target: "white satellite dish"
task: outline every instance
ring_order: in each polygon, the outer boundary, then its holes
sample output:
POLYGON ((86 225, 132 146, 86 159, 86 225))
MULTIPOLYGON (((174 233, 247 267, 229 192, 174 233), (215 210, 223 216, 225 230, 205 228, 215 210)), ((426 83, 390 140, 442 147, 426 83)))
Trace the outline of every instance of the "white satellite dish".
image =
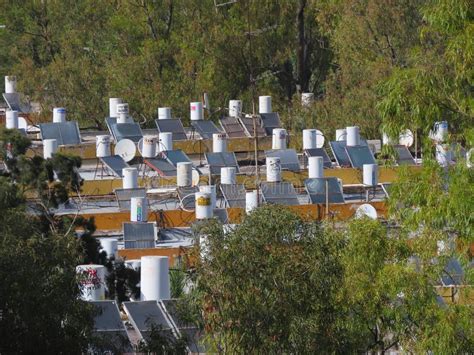
POLYGON ((325 142, 325 138, 323 134, 320 130, 316 130, 316 146, 317 148, 321 148, 323 147, 325 142))
POLYGON ((136 152, 136 147, 134 142, 128 139, 121 139, 115 146, 114 151, 115 155, 118 155, 124 159, 124 161, 128 162, 132 160, 135 156, 136 152))
POLYGON ((21 129, 25 129, 26 132, 28 128, 28 124, 25 118, 21 117, 18 117, 18 128, 21 129))
POLYGON ((414 137, 412 131, 408 129, 407 129, 403 131, 402 131, 399 136, 399 144, 401 145, 405 145, 406 147, 410 147, 413 145, 414 141, 414 137))
POLYGON ((355 214, 355 218, 359 219, 360 218, 367 217, 371 219, 377 219, 378 216, 376 210, 372 205, 368 204, 361 204, 357 209, 355 214))
POLYGON ((195 169, 193 169, 192 172, 192 186, 198 186, 200 181, 200 177, 199 172, 195 169))
POLYGON ((474 165, 474 148, 472 148, 467 152, 466 157, 466 164, 468 168, 472 168, 474 165))

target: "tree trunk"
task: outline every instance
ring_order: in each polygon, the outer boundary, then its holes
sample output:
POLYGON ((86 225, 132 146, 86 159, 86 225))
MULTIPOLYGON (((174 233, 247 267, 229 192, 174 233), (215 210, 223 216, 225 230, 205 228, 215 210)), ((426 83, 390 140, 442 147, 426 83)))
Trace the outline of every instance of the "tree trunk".
POLYGON ((297 18, 298 41, 297 56, 298 83, 300 92, 304 92, 308 90, 309 78, 309 73, 307 60, 308 58, 308 53, 307 40, 305 30, 305 14, 306 0, 300 0, 299 2, 297 18))

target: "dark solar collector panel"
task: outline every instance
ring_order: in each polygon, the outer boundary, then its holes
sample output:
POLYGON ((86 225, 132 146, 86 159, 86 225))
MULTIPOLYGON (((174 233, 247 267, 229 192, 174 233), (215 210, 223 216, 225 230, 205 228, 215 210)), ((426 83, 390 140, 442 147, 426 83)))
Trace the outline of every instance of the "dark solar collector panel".
POLYGON ((326 204, 326 188, 328 193, 328 203, 345 203, 342 189, 337 178, 333 177, 329 177, 327 178, 316 178, 306 179, 304 183, 311 202, 313 204, 326 204))
POLYGON ((220 152, 218 153, 205 153, 205 158, 209 167, 210 171, 212 175, 221 175, 221 167, 236 167, 236 173, 240 172, 236 157, 234 152, 220 152))
POLYGON ((131 167, 123 160, 123 158, 118 155, 112 155, 114 156, 104 157, 100 158, 100 159, 104 165, 105 164, 110 171, 114 173, 117 177, 122 177, 122 169, 131 167))
POLYGON ((123 139, 129 139, 136 143, 137 143, 144 137, 139 124, 135 122, 131 123, 119 123, 111 124, 110 128, 113 136, 116 142, 118 142, 123 139))
POLYGON ((247 137, 247 135, 238 118, 234 117, 221 118, 220 123, 223 129, 226 133, 229 138, 242 138, 247 137))
MULTIPOLYGON (((245 130, 250 137, 254 137, 255 136, 254 131, 254 126, 253 119, 251 118, 241 118, 239 119, 245 129, 245 130)), ((265 129, 261 127, 259 120, 257 118, 256 126, 256 130, 259 137, 263 137, 267 135, 265 129)))
POLYGON ((308 158, 311 157, 322 157, 323 159, 323 166, 326 168, 330 168, 332 167, 332 163, 325 149, 323 148, 312 148, 314 149, 309 149, 305 150, 305 154, 308 158))
POLYGON ((222 133, 214 123, 214 122, 207 120, 198 120, 196 121, 191 121, 191 124, 194 129, 200 134, 203 139, 212 139, 212 135, 215 133, 222 133))
MULTIPOLYGON (((346 141, 331 141, 330 144, 331 150, 335 159, 339 166, 344 167, 351 167, 351 162, 349 157, 346 151, 346 141)), ((368 142, 364 139, 360 139, 360 142, 361 146, 367 146, 368 148, 368 142)))
POLYGON ((161 152, 161 155, 171 164, 175 167, 177 167, 177 163, 182 162, 192 162, 189 158, 183 151, 179 150, 169 150, 171 151, 167 151, 161 152))
POLYGON ((153 248, 155 245, 155 237, 154 224, 145 222, 124 222, 123 225, 123 231, 124 245, 125 249, 148 248, 153 248))
POLYGON ((361 145, 362 146, 346 146, 346 151, 350 161, 353 168, 363 168, 363 164, 376 164, 374 157, 369 147, 361 145))
POLYGON ((171 177, 176 176, 177 172, 176 167, 171 164, 171 163, 164 159, 158 159, 154 158, 156 159, 144 159, 144 163, 159 174, 160 176, 167 177, 171 177))
POLYGON ((40 131, 42 140, 49 139, 56 139, 58 145, 76 145, 81 143, 80 131, 78 125, 76 121, 69 121, 67 122, 55 123, 57 122, 43 123, 39 124, 40 131))
POLYGON ((264 182, 261 186, 262 195, 265 202, 268 203, 286 205, 297 205, 299 204, 296 192, 293 185, 290 183, 285 182, 279 183, 264 182))
POLYGON ((226 202, 228 207, 232 208, 234 207, 241 208, 245 208, 246 204, 246 190, 244 184, 235 184, 231 185, 225 184, 226 185, 221 184, 220 187, 221 191, 226 202))
POLYGON ((276 128, 281 128, 281 124, 278 113, 264 113, 260 114, 262 121, 262 125, 267 135, 272 135, 273 133, 273 129, 276 128))
POLYGON ((115 189, 114 191, 119 207, 120 210, 123 211, 130 210, 131 204, 131 198, 134 197, 146 197, 146 192, 145 188, 133 188, 131 189, 115 189))
POLYGON ((298 157, 296 151, 293 149, 279 149, 277 150, 269 150, 265 151, 266 157, 279 157, 280 159, 281 166, 283 170, 288 170, 296 172, 300 171, 300 166, 298 157))
POLYGON ((21 98, 19 93, 3 93, 3 98, 10 110, 14 110, 19 112, 26 113, 31 112, 31 106, 22 102, 21 98))
POLYGON ((405 145, 394 145, 393 147, 395 151, 396 155, 396 161, 398 165, 415 165, 415 161, 414 161, 413 157, 408 149, 405 145))
POLYGON ((187 136, 184 129, 183 125, 180 119, 161 119, 155 120, 155 122, 158 130, 160 133, 165 132, 171 132, 172 134, 172 139, 176 141, 181 140, 187 140, 187 136))

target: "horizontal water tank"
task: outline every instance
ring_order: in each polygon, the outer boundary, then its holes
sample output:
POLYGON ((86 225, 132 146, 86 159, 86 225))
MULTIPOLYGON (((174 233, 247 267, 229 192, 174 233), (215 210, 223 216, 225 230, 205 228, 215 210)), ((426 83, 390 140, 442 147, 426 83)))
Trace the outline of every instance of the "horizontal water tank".
POLYGON ((258 192, 257 190, 254 190, 246 192, 246 213, 248 214, 253 210, 258 207, 258 192))
POLYGON ((202 120, 204 119, 203 108, 202 102, 191 102, 190 105, 190 119, 193 121, 202 120))
POLYGON ((240 116, 242 112, 242 101, 240 100, 230 100, 229 103, 229 117, 240 117, 240 116))
POLYGON ((287 133, 286 129, 278 128, 274 128, 272 132, 272 149, 286 149, 287 145, 287 133))
POLYGON ((192 186, 192 170, 193 164, 190 162, 178 162, 177 165, 177 186, 180 187, 187 187, 192 186))
POLYGON ((115 238, 101 238, 100 241, 101 247, 102 245, 102 250, 106 252, 107 254, 107 258, 111 259, 112 257, 117 260, 118 252, 118 240, 115 238))
POLYGON ((360 144, 360 138, 359 127, 357 126, 351 126, 346 128, 347 135, 346 142, 347 146, 359 146, 360 144))
POLYGON ((111 149, 110 145, 111 143, 111 139, 109 135, 99 135, 97 136, 96 137, 96 157, 100 158, 107 157, 111 155, 111 149))
POLYGON ((199 187, 199 191, 202 192, 209 193, 211 196, 211 201, 212 209, 215 209, 216 207, 216 201, 217 197, 216 190, 216 186, 214 185, 200 185, 199 187))
POLYGON ((123 185, 123 189, 131 189, 138 188, 138 170, 135 168, 123 168, 122 171, 123 181, 122 179, 123 185))
POLYGON ((14 93, 16 93, 17 80, 16 76, 5 76, 5 93, 9 94, 14 93))
POLYGON ((338 141, 346 141, 347 136, 347 132, 345 128, 343 129, 337 129, 336 131, 336 135, 335 140, 338 141))
POLYGON ((200 220, 201 219, 209 219, 213 217, 212 198, 211 194, 207 192, 196 192, 195 195, 195 215, 196 219, 200 220))
POLYGON ((271 96, 259 96, 259 112, 260 114, 265 113, 272 113, 272 100, 271 96))
POLYGON ((141 262, 140 283, 141 281, 140 293, 142 301, 152 301, 166 300, 170 299, 169 261, 167 256, 143 256, 141 258, 141 262))
POLYGON ((166 119, 170 119, 172 118, 171 113, 171 108, 169 107, 162 107, 158 108, 158 118, 159 120, 166 119))
POLYGON ((314 100, 314 93, 302 93, 301 98, 301 102, 302 106, 306 107, 311 106, 314 100))
POLYGON ((375 187, 378 183, 378 168, 377 164, 363 164, 363 184, 366 186, 375 187))
POLYGON ((171 132, 162 132, 160 134, 159 132, 159 137, 158 141, 159 141, 158 147, 159 145, 159 150, 160 152, 164 152, 173 150, 173 141, 172 137, 173 137, 171 132))
POLYGON ((18 115, 18 111, 12 110, 7 110, 6 113, 6 128, 9 129, 18 129, 19 123, 18 115))
POLYGON ((115 119, 118 115, 117 110, 117 105, 122 103, 123 102, 121 98, 109 98, 109 117, 115 117, 115 119))
POLYGON ((66 109, 63 107, 57 107, 53 108, 53 122, 56 123, 62 123, 66 122, 66 109))
POLYGON ((323 158, 324 157, 317 156, 313 156, 308 158, 308 177, 311 178, 322 178, 324 177, 323 158))
POLYGON ((236 168, 234 167, 221 167, 221 184, 226 185, 232 185, 236 184, 236 168))
POLYGON ((56 139, 44 139, 43 142, 43 155, 44 159, 47 159, 52 158, 53 154, 54 154, 57 152, 58 148, 58 144, 56 139))
POLYGON ((101 265, 97 265, 91 264, 89 265, 77 265, 76 270, 77 278, 80 291, 80 298, 85 301, 100 301, 105 299, 105 282, 106 268, 101 265))
POLYGON ((227 152, 227 138, 225 133, 214 133, 213 136, 213 151, 214 153, 218 153, 227 152))
POLYGON ((266 160, 266 178, 267 182, 280 182, 281 180, 281 162, 279 157, 267 157, 266 160))
POLYGON ((132 197, 131 199, 131 203, 130 220, 133 222, 147 222, 148 220, 148 213, 147 198, 145 197, 132 197))

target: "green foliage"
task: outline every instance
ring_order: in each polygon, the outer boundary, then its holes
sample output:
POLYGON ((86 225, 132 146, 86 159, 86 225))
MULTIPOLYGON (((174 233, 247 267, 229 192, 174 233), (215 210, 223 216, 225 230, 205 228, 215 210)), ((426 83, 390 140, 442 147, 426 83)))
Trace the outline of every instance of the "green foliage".
POLYGON ((140 281, 140 273, 134 269, 126 266, 124 262, 120 260, 111 260, 106 264, 108 271, 107 281, 108 297, 110 299, 115 299, 120 303, 126 301, 130 301, 131 298, 138 299, 140 295, 140 288, 137 286, 140 281))
POLYGON ((150 329, 149 341, 146 342, 142 340, 138 345, 138 351, 141 353, 155 354, 174 355, 187 354, 186 345, 186 340, 183 336, 178 339, 175 339, 174 336, 167 331, 163 330, 162 326, 158 326, 152 322, 149 329, 150 329))

